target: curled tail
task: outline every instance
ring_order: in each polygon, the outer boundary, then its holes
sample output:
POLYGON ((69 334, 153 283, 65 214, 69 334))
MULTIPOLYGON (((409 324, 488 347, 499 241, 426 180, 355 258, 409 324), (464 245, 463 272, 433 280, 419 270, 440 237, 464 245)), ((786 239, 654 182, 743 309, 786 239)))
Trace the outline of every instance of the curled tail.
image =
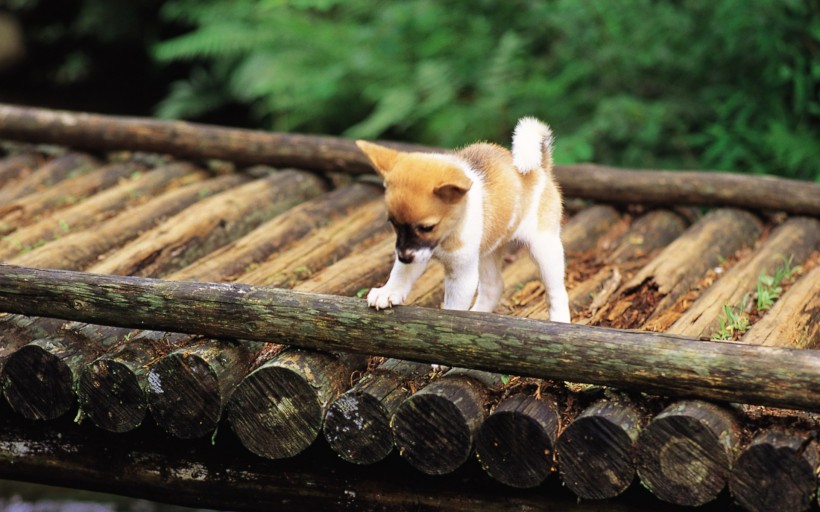
POLYGON ((550 127, 533 117, 524 117, 519 120, 514 130, 512 140, 512 150, 513 163, 519 172, 525 174, 536 169, 543 168, 546 172, 551 172, 552 164, 552 155, 553 135, 550 127))

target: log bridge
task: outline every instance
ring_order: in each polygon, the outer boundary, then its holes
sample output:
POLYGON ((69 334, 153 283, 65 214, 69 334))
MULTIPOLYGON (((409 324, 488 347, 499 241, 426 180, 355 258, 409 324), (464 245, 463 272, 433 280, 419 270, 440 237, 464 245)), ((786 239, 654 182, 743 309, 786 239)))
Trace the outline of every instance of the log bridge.
MULTIPOLYGON (((493 315, 440 310, 442 269, 433 264, 417 283, 408 305, 378 312, 368 308, 361 297, 369 287, 383 283, 391 267, 393 242, 378 185, 352 141, 329 137, 265 133, 185 123, 53 111, 0 104, 0 442, 0 477, 97 489, 191 505, 247 510, 349 508, 492 510, 555 507, 586 510, 602 498, 625 510, 656 509, 658 501, 690 506, 736 502, 743 510, 810 510, 818 505, 820 414, 820 184, 734 174, 627 170, 588 165, 556 167, 568 211, 563 230, 573 325, 550 323, 537 269, 513 247, 504 265, 504 298, 493 315)), ((417 152, 440 149, 397 145, 417 152)))

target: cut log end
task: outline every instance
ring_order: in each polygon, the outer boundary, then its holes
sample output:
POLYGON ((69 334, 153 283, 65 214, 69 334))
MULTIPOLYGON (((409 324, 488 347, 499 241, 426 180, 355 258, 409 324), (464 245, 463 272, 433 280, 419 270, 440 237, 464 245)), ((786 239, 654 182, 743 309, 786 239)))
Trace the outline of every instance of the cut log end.
POLYGON ((260 456, 271 459, 280 459, 295 456, 311 445, 320 431, 322 419, 322 410, 317 393, 301 373, 292 369, 266 365, 256 370, 243 380, 232 396, 228 416, 231 427, 244 446, 250 451, 260 456))
POLYGON ((393 448, 393 438, 390 426, 390 414, 375 396, 364 393, 346 393, 332 403, 325 417, 324 428, 324 435, 330 447, 344 460, 358 464, 370 464, 381 461, 389 455, 393 448))
POLYGON ((112 432, 120 433, 132 430, 142 424, 148 407, 146 395, 140 384, 137 376, 128 364, 112 359, 98 359, 87 366, 80 377, 78 389, 78 398, 83 411, 97 427, 112 432))
POLYGON ((476 454, 484 470, 496 480, 513 487, 526 488, 538 486, 547 478, 553 467, 554 442, 558 423, 558 412, 553 402, 537 400, 533 397, 518 395, 504 401, 496 409, 484 422, 479 430, 476 440, 476 454))
POLYGON ((60 358, 43 347, 36 344, 29 344, 19 349, 8 358, 5 365, 2 386, 4 396, 12 409, 27 419, 36 420, 49 420, 58 418, 67 412, 75 403, 75 396, 72 385, 73 379, 71 370, 60 358))
POLYGON ((148 377, 149 386, 148 401, 150 410, 157 423, 170 434, 183 439, 190 439, 203 437, 215 431, 222 413, 222 404, 219 398, 220 392, 217 376, 207 362, 195 355, 179 351, 162 358, 152 367, 148 377))

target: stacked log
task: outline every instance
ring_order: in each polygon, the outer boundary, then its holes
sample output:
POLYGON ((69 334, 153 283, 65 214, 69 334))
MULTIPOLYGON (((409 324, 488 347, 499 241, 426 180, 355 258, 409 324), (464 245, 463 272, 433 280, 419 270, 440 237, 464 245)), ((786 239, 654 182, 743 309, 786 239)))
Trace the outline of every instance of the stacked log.
POLYGON ((76 177, 89 172, 99 166, 97 161, 92 157, 83 153, 68 153, 57 157, 41 165, 29 172, 23 172, 37 165, 39 158, 25 153, 17 157, 6 158, 0 166, 0 204, 4 204, 22 197, 50 187, 69 177, 76 177), (6 181, 14 180, 11 184, 6 181))
POLYGON ((16 154, 5 157, 0 164, 0 186, 5 187, 8 183, 12 183, 25 177, 32 173, 34 168, 40 164, 41 156, 33 152, 21 152, 16 154))

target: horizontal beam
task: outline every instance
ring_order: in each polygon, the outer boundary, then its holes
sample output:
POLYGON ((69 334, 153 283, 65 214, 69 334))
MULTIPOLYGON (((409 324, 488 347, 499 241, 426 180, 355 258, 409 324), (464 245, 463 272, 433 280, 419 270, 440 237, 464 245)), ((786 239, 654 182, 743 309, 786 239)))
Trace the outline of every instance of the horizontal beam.
POLYGON ((370 354, 520 375, 605 385, 663 395, 686 396, 815 411, 820 410, 820 351, 787 349, 705 341, 660 333, 630 331, 548 322, 490 314, 407 307, 378 311, 368 308, 364 300, 236 284, 181 282, 29 268, 2 264, 0 268, 0 311, 135 328, 183 332, 218 337, 275 342, 322 350, 370 354))
MULTIPOLYGON (((357 174, 372 172, 370 164, 350 139, 325 136, 274 133, 185 122, 60 111, 0 104, 0 138, 33 143, 50 143, 85 149, 106 150, 128 149, 172 154, 181 157, 199 159, 216 158, 243 164, 267 164, 277 166, 292 166, 308 170, 357 174)), ((742 174, 669 171, 629 170, 588 164, 556 166, 555 175, 567 196, 610 202, 724 206, 778 210, 794 213, 820 215, 820 184, 772 177, 751 176, 742 174)), ((441 149, 407 144, 388 143, 394 148, 409 151, 441 152, 441 149)))

